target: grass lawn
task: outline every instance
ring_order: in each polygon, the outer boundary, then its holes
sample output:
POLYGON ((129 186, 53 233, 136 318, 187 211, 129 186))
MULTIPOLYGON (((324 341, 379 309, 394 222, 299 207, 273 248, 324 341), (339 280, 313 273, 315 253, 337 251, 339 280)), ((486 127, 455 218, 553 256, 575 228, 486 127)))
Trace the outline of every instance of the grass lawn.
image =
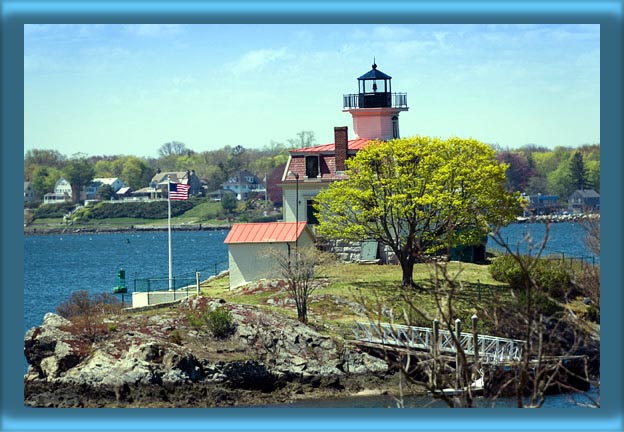
MULTIPOLYGON (((401 287, 401 267, 396 265, 361 265, 350 263, 335 263, 318 268, 316 276, 321 285, 311 295, 309 307, 309 320, 312 325, 347 335, 354 321, 390 321, 390 309, 394 322, 403 324, 407 321, 414 325, 429 326, 434 318, 442 319, 436 302, 436 297, 442 301, 444 311, 449 294, 445 291, 434 292, 431 281, 435 266, 428 264, 416 264, 414 271, 414 280, 423 286, 422 290, 405 289, 401 287), (367 314, 362 314, 363 309, 358 308, 357 304, 363 305, 367 314)), ((472 315, 483 316, 486 311, 512 300, 506 285, 493 280, 489 273, 489 266, 452 262, 446 265, 447 272, 461 282, 462 287, 454 295, 454 318, 460 318, 467 326, 472 315), (480 293, 475 287, 480 286, 480 293)), ((222 298, 229 302, 255 305, 296 317, 296 311, 292 305, 280 306, 290 297, 285 289, 271 288, 265 283, 259 288, 254 285, 229 290, 229 279, 225 277, 202 286, 202 294, 211 297, 222 298)), ((490 331, 490 323, 479 322, 480 331, 490 331)))

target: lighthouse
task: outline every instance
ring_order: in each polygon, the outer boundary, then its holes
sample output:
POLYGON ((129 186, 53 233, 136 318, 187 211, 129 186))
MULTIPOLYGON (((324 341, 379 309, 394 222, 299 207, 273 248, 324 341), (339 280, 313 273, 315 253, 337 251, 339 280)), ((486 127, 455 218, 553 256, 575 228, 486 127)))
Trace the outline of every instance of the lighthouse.
POLYGON ((399 130, 399 113, 407 110, 407 93, 392 93, 392 77, 377 69, 377 65, 373 63, 371 70, 358 78, 358 94, 343 94, 343 111, 352 114, 355 139, 372 139, 388 140, 400 137, 399 130))

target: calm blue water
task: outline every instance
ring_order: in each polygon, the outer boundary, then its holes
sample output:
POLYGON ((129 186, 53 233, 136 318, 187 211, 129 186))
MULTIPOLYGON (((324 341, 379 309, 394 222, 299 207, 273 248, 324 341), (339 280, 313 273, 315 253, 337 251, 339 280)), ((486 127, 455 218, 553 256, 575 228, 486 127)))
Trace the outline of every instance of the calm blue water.
MULTIPOLYGON (((556 223, 549 226, 548 238, 543 253, 545 255, 558 255, 565 254, 565 257, 584 257, 590 261, 593 255, 586 245, 585 240, 586 234, 582 224, 570 222, 556 223)), ((532 250, 535 252, 544 241, 546 230, 546 224, 540 223, 527 223, 525 224, 513 224, 503 228, 500 231, 502 238, 514 251, 518 250, 522 253, 527 253, 529 243, 524 239, 528 235, 532 240, 532 250)), ((501 250, 501 247, 490 238, 487 244, 488 250, 501 250)), ((595 257, 595 261, 599 263, 599 257, 595 257)))
MULTIPOLYGON (((167 232, 151 232, 147 233, 115 233, 45 235, 25 236, 24 241, 24 330, 40 324, 45 313, 54 311, 59 304, 67 299, 73 291, 86 290, 92 293, 111 292, 117 281, 117 271, 124 268, 130 289, 134 278, 168 277, 168 247, 167 232)), ((203 279, 215 273, 215 263, 219 272, 227 267, 227 246, 223 243, 228 231, 172 231, 172 259, 173 275, 194 277, 194 271, 200 271, 203 279)))

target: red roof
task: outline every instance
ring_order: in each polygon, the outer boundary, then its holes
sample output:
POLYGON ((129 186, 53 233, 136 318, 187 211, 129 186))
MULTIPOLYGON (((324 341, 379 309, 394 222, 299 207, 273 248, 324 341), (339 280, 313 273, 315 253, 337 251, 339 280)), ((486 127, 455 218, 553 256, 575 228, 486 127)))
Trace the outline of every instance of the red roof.
MULTIPOLYGON (((325 144, 316 146, 291 150, 291 153, 300 153, 298 152, 314 153, 335 152, 335 143, 325 144)), ((349 140, 348 143, 348 150, 360 150, 366 146, 371 140, 358 138, 359 139, 349 140)))
POLYGON ((234 224, 228 234, 224 242, 225 244, 248 243, 264 243, 287 242, 294 242, 301 234, 305 228, 307 222, 274 222, 272 223, 256 223, 234 224))

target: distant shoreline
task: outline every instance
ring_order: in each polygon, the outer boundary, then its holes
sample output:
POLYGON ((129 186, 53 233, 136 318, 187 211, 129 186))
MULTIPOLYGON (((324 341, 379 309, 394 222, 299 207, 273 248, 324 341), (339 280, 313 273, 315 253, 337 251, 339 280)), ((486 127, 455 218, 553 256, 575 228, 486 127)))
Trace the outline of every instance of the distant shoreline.
MULTIPOLYGON (((40 227, 32 226, 24 227, 24 235, 42 235, 65 234, 107 233, 130 232, 147 232, 168 231, 168 226, 156 226, 132 225, 125 227, 113 227, 107 226, 95 227, 91 227, 64 225, 65 226, 53 227, 48 226, 40 227)), ((195 224, 186 224, 182 225, 171 225, 171 231, 204 231, 227 230, 231 228, 231 225, 195 224)))
POLYGON ((552 215, 538 215, 522 217, 516 217, 516 223, 550 223, 573 222, 579 222, 592 219, 599 220, 601 215, 598 213, 580 213, 578 214, 552 215))

